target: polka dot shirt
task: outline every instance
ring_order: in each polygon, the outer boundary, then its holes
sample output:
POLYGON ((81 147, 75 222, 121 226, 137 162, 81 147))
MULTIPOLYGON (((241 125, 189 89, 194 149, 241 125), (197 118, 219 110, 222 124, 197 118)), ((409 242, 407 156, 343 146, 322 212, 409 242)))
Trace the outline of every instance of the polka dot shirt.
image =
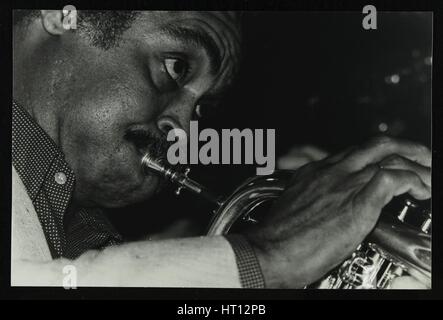
POLYGON ((76 212, 70 213, 68 219, 67 214, 75 183, 74 174, 65 161, 62 153, 51 139, 36 122, 32 119, 28 113, 13 101, 12 112, 12 162, 26 188, 33 203, 43 229, 53 258, 64 257, 74 259, 89 249, 101 249, 107 246, 120 243, 122 239, 104 215, 101 210, 81 209, 76 212))

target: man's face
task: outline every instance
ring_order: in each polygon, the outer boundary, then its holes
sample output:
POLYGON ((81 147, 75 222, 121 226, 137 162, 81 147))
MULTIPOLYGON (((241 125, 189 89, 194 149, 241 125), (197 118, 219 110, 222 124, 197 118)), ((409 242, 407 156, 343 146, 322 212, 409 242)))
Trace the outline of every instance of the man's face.
POLYGON ((64 65, 69 75, 58 90, 65 92, 60 122, 60 145, 76 176, 75 200, 84 205, 111 207, 123 206, 149 198, 159 186, 159 178, 154 175, 144 175, 140 165, 141 156, 146 151, 156 152, 151 142, 164 140, 164 136, 171 128, 182 128, 188 131, 189 121, 194 117, 196 105, 208 103, 217 98, 232 78, 239 54, 239 34, 231 17, 226 14, 212 12, 143 12, 123 35, 118 45, 106 51, 93 46, 87 39, 74 35, 66 36, 61 44, 68 57, 64 65))

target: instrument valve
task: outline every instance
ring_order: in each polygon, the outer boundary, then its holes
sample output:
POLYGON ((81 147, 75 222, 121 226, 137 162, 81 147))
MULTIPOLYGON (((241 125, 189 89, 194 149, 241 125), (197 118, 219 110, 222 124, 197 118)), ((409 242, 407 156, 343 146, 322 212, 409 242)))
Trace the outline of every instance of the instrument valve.
MULTIPOLYGON (((182 193, 181 192, 184 188, 183 186, 179 185, 175 192, 175 195, 178 196, 182 193)), ((188 177, 188 175, 191 169, 188 167, 184 170, 183 174, 187 179, 188 177)))
POLYGON ((409 199, 405 199, 405 204, 403 208, 398 216, 398 218, 401 222, 405 222, 405 219, 407 215, 412 210, 418 207, 418 206, 416 203, 409 199))

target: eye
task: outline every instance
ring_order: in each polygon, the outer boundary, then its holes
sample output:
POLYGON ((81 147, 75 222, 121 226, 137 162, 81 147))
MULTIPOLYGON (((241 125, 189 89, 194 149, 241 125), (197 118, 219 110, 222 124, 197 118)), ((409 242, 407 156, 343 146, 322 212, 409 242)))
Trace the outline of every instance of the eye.
POLYGON ((180 59, 174 58, 168 58, 164 59, 164 65, 167 72, 171 78, 175 81, 179 81, 185 78, 188 72, 189 67, 187 63, 184 61, 180 59))

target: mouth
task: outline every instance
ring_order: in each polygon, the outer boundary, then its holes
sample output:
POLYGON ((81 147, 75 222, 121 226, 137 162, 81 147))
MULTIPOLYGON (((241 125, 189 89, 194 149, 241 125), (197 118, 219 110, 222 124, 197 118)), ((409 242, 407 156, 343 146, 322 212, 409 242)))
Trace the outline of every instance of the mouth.
MULTIPOLYGON (((167 151, 172 142, 168 142, 165 136, 161 136, 155 135, 150 131, 145 128, 133 127, 127 130, 124 137, 126 140, 134 145, 137 155, 140 160, 140 166, 141 174, 148 185, 147 188, 155 188, 155 194, 157 194, 172 186, 169 180, 164 177, 162 173, 153 169, 147 167, 142 164, 142 159, 147 155, 153 160, 161 164, 167 164, 167 151)), ((185 166, 178 164, 170 168, 176 171, 181 172, 185 166)))

